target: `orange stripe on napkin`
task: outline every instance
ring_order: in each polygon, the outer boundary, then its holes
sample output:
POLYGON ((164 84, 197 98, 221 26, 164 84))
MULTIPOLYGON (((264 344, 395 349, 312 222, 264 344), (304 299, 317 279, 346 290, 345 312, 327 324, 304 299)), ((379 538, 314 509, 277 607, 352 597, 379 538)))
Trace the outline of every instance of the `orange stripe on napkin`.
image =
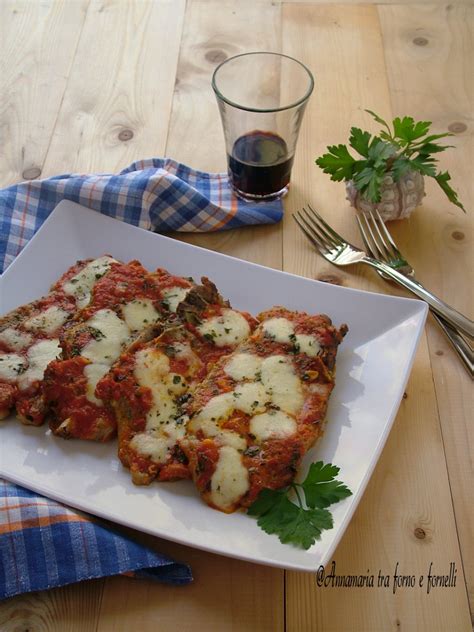
POLYGON ((38 517, 12 522, 9 521, 8 524, 0 524, 0 535, 7 534, 16 531, 20 531, 27 528, 34 528, 47 526, 58 523, 71 522, 87 522, 88 520, 79 515, 62 514, 64 515, 59 515, 38 517))

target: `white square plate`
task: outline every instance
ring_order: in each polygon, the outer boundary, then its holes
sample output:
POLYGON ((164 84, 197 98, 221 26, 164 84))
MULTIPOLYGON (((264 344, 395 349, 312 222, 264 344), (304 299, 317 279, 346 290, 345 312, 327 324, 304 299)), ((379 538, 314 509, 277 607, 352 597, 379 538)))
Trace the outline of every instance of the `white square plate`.
POLYGON ((349 325, 349 332, 339 349, 337 361, 337 384, 331 398, 325 435, 307 456, 305 464, 318 460, 334 463, 341 468, 339 477, 353 492, 352 496, 333 506, 334 528, 323 533, 322 539, 307 551, 281 544, 277 538, 261 531, 255 520, 244 513, 228 515, 210 509, 201 501, 190 481, 135 487, 116 457, 114 443, 102 445, 54 438, 45 426, 39 428, 23 426, 11 418, 0 423, 0 476, 74 507, 151 534, 210 551, 259 563, 312 572, 329 561, 361 497, 386 440, 401 400, 427 313, 427 307, 423 302, 342 288, 277 271, 199 248, 122 223, 68 201, 62 201, 35 236, 0 279, 0 309, 2 313, 40 296, 77 259, 95 257, 108 253, 121 260, 139 259, 150 271, 160 266, 182 276, 209 276, 235 307, 255 313, 279 304, 297 310, 328 314, 337 326, 344 322, 349 325))

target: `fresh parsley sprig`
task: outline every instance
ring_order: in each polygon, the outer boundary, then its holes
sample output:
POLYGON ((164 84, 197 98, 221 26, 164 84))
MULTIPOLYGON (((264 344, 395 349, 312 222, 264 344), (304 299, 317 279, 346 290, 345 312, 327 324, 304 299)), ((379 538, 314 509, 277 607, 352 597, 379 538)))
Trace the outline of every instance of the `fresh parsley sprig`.
POLYGON ((333 521, 332 516, 327 507, 353 494, 342 482, 334 479, 339 472, 339 468, 331 464, 324 464, 320 461, 311 465, 305 480, 301 483, 293 483, 289 486, 279 490, 263 489, 257 499, 248 509, 248 515, 258 517, 258 524, 267 534, 276 534, 282 543, 288 543, 304 549, 310 548, 321 536, 322 531, 333 527, 333 521), (290 492, 294 493, 295 503, 289 497, 290 492))
POLYGON ((350 130, 349 144, 362 158, 354 158, 347 147, 343 144, 328 146, 328 151, 316 160, 316 164, 335 181, 353 181, 355 186, 367 200, 375 203, 381 200, 381 186, 385 175, 390 174, 396 182, 409 170, 415 170, 426 176, 433 177, 453 204, 465 210, 456 193, 449 184, 450 176, 448 172, 437 171, 435 155, 453 146, 439 144, 435 141, 454 135, 450 133, 429 134, 431 121, 416 121, 411 117, 395 118, 392 122, 392 129, 386 121, 370 110, 365 110, 383 127, 378 136, 373 136, 368 132, 355 127, 350 130))

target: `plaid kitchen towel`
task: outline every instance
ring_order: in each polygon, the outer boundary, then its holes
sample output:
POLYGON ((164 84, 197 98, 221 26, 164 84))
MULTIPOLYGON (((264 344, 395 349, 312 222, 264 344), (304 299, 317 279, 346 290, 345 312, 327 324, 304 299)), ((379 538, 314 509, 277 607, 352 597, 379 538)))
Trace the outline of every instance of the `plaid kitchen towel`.
POLYGON ((243 226, 279 222, 283 216, 282 201, 251 203, 238 199, 233 193, 225 173, 208 173, 195 170, 169 159, 148 159, 135 162, 118 174, 97 174, 93 175, 67 174, 41 180, 25 182, 0 190, 0 268, 5 269, 18 254, 61 200, 68 199, 110 216, 140 227, 157 231, 207 232, 231 229, 243 226))
POLYGON ((133 541, 85 515, 72 510, 56 502, 5 481, 0 481, 0 599, 27 592, 41 590, 64 585, 84 580, 122 574, 151 579, 172 584, 183 584, 193 581, 190 568, 133 541))

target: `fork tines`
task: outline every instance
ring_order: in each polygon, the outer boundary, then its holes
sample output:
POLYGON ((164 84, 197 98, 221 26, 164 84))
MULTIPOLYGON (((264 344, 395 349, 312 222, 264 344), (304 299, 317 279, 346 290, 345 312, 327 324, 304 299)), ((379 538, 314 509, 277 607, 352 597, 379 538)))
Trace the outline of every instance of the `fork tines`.
POLYGON ((376 209, 372 212, 366 213, 357 213, 356 217, 365 247, 369 253, 384 260, 401 259, 401 254, 386 227, 378 211, 376 209))
POLYGON ((333 248, 337 248, 343 245, 341 238, 309 204, 308 208, 303 207, 301 211, 295 212, 293 216, 296 221, 303 232, 313 244, 316 247, 321 251, 329 252, 333 248))

